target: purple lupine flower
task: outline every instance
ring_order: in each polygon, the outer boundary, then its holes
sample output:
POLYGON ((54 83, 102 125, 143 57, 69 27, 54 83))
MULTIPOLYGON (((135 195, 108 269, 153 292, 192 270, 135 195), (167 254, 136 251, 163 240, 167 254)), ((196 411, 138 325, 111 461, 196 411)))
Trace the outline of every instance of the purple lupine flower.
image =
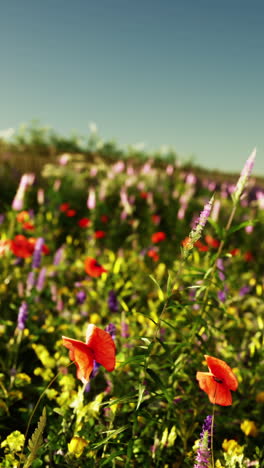
POLYGON ((37 281, 36 288, 39 292, 43 290, 45 281, 47 268, 46 267, 42 267, 39 273, 37 281))
POLYGON ((51 297, 54 302, 56 302, 58 297, 57 294, 57 287, 55 283, 53 283, 50 285, 51 297))
POLYGON ((188 256, 194 245, 200 238, 205 225, 210 215, 213 201, 214 200, 214 196, 212 196, 209 202, 205 204, 205 205, 203 209, 200 214, 199 218, 197 220, 196 225, 191 231, 188 237, 186 242, 183 245, 183 257, 186 259, 188 256))
POLYGON ((117 312, 119 308, 119 305, 115 291, 111 290, 110 292, 109 290, 108 301, 108 306, 111 312, 117 312))
POLYGON ((115 340, 116 334, 116 326, 112 323, 111 322, 105 327, 105 331, 109 333, 113 340, 115 340))
POLYGON ((233 203, 237 203, 240 198, 245 187, 247 183, 249 177, 252 171, 254 165, 256 154, 256 149, 255 147, 251 154, 247 160, 243 169, 241 173, 238 181, 234 191, 232 195, 233 203))
POLYGON ((35 179, 35 175, 31 173, 24 173, 21 178, 18 189, 12 203, 12 208, 17 211, 20 211, 23 207, 25 193, 28 186, 32 185, 35 179))
POLYGON ((219 216, 220 206, 221 205, 220 200, 215 200, 215 201, 212 208, 211 216, 212 220, 217 221, 219 216))
POLYGON ((99 363, 94 360, 93 367, 93 369, 90 375, 90 378, 96 378, 94 377, 98 374, 100 366, 102 366, 99 363))
POLYGON ((58 266, 61 261, 64 249, 64 247, 62 246, 55 252, 53 260, 53 264, 54 266, 58 266))
POLYGON ((251 289, 250 286, 244 285, 246 286, 241 287, 241 289, 239 291, 239 295, 243 297, 244 296, 249 293, 251 289))
POLYGON ((218 275, 221 281, 224 281, 225 279, 224 268, 224 264, 223 259, 219 258, 218 257, 217 262, 218 275))
POLYGON ((211 453, 210 446, 211 434, 212 420, 212 416, 210 415, 205 418, 200 436, 199 446, 196 457, 194 468, 209 468, 210 464, 211 453))
POLYGON ((32 268, 39 268, 40 266, 41 260, 42 250, 44 243, 44 239, 41 237, 37 239, 34 250, 33 255, 32 264, 32 268))
POLYGON ((124 338, 128 338, 129 336, 129 327, 124 318, 122 318, 121 323, 121 336, 124 338))
POLYGON ((26 321, 28 317, 28 306, 26 302, 24 301, 23 301, 19 309, 18 317, 17 322, 17 326, 19 330, 24 330, 25 328, 26 321))
POLYGON ((64 307, 64 305, 63 301, 61 297, 58 297, 56 305, 56 309, 60 312, 62 312, 64 307))
POLYGON ((27 293, 31 293, 30 292, 34 286, 35 284, 35 271, 30 271, 28 275, 27 280, 26 289, 27 293))
POLYGON ((24 285, 22 281, 19 281, 17 285, 18 292, 18 296, 21 297, 25 296, 24 295, 24 285))
POLYGON ((93 210, 95 208, 96 204, 96 194, 94 189, 92 188, 90 188, 88 193, 87 206, 90 210, 93 210))
POLYGON ((86 294, 85 291, 81 290, 76 293, 76 297, 77 303, 81 305, 82 304, 83 304, 86 298, 86 294))
POLYGON ((226 287, 225 289, 218 291, 217 296, 218 294, 218 298, 220 302, 225 302, 227 297, 227 293, 226 295, 227 290, 226 287))

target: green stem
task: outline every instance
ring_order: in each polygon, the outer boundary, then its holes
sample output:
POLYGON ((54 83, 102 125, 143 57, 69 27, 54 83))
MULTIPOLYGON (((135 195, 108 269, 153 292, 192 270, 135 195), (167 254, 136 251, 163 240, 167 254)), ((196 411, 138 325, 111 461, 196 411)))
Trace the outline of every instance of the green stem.
MULTIPOLYGON (((219 258, 222 252, 225 243, 225 239, 222 239, 218 248, 212 269, 209 276, 213 275, 216 269, 217 265, 217 261, 219 258)), ((227 223, 225 227, 225 230, 227 233, 230 228, 236 211, 237 205, 238 204, 234 204, 227 223)), ((210 287, 210 283, 206 288, 203 300, 203 307, 201 312, 202 316, 205 311, 207 305, 207 301, 210 287)))
MULTIPOLYGON (((24 442, 21 453, 18 468, 20 468, 21 464, 21 461, 25 448, 26 441, 31 423, 37 409, 40 403, 46 392, 51 386, 55 381, 60 374, 60 370, 52 379, 49 383, 45 388, 39 397, 31 414, 28 422, 25 434, 24 442)), ((75 362, 72 362, 66 366, 64 367, 68 367, 74 363, 75 362)))
POLYGON ((215 409, 215 404, 213 404, 212 420, 211 427, 211 458, 212 468, 216 467, 215 466, 214 462, 214 458, 213 441, 213 433, 214 425, 215 409))

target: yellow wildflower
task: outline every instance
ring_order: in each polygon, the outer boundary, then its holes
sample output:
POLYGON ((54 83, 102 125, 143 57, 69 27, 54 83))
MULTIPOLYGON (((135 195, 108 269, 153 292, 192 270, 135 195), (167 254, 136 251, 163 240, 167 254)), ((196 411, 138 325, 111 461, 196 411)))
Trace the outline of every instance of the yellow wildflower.
POLYGON ((254 421, 249 420, 245 420, 241 423, 240 427, 242 431, 243 431, 246 436, 251 436, 256 437, 258 432, 258 430, 254 421))
POLYGON ((235 440, 231 439, 229 440, 225 439, 222 444, 223 449, 229 454, 236 455, 242 454, 244 450, 244 447, 239 445, 235 440))
POLYGON ((80 437, 74 436, 68 445, 68 452, 74 455, 78 458, 82 455, 84 449, 88 444, 88 443, 85 439, 80 437))

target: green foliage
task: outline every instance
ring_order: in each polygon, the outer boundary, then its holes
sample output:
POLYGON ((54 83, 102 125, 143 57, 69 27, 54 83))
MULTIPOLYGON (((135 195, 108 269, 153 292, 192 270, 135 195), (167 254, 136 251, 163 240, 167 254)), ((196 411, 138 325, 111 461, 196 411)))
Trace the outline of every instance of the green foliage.
MULTIPOLYGON (((1 311, 0 334, 0 391, 1 441, 0 464, 4 467, 33 466, 97 466, 192 467, 195 459, 195 442, 199 437, 202 420, 213 411, 207 395, 200 390, 196 378, 196 371, 207 371, 203 355, 207 354, 223 359, 232 367, 239 381, 238 391, 233 394, 233 406, 216 408, 215 458, 220 464, 237 463, 227 449, 235 440, 243 449, 242 464, 263 460, 264 349, 263 344, 264 314, 263 293, 264 249, 262 199, 252 196, 262 189, 251 186, 241 206, 237 206, 231 225, 227 228, 233 204, 225 179, 215 190, 215 200, 220 202, 219 215, 209 220, 202 233, 201 243, 193 247, 187 260, 183 262, 181 242, 190 234, 194 221, 210 198, 212 179, 199 178, 191 184, 187 180, 188 174, 176 166, 174 160, 159 162, 133 158, 117 161, 118 147, 109 145, 103 149, 110 154, 107 162, 98 152, 89 159, 83 154, 70 155, 65 166, 59 163, 60 157, 48 161, 35 185, 26 189, 20 219, 11 207, 12 198, 1 207, 5 216, 1 226, 0 261, 0 301, 1 311), (110 374, 101 366, 86 388, 76 377, 76 367, 70 364, 68 352, 62 345, 62 335, 84 341, 88 322, 105 329, 110 321, 116 326, 116 369, 110 374), (12 246, 16 235, 45 239, 45 248, 38 267, 32 267, 32 252, 24 258, 16 254, 12 246), (86 257, 94 257, 108 271, 97 278, 84 271, 86 257), (25 329, 18 329, 18 314, 23 300, 28 304, 28 316, 24 321, 25 329), (31 434, 36 423, 35 417, 40 419, 29 443, 30 454, 22 455, 28 425, 31 434), (45 267, 44 283, 29 284, 29 275, 33 270, 36 281, 45 267), (87 208, 87 197, 91 188, 95 192, 95 207, 87 208), (157 243, 151 236, 162 231, 167 237, 157 243), (47 414, 39 414, 39 401, 44 401, 47 414), (38 189, 44 189, 44 202, 37 197, 38 189), (116 296, 116 307, 110 304, 110 292, 116 296), (82 227, 78 222, 88 218, 87 225, 82 227), (105 232, 105 237, 96 237, 96 232, 105 232), (30 230, 25 222, 32 223, 30 230)), ((19 145, 51 145, 46 133, 37 131, 30 136, 22 135, 19 145)), ((93 138, 92 147, 98 150, 98 138, 93 138)))
POLYGON ((30 452, 24 464, 24 468, 29 468, 32 464, 36 457, 39 450, 43 443, 43 432, 46 425, 46 409, 44 406, 42 414, 39 420, 37 427, 28 443, 28 448, 30 452))

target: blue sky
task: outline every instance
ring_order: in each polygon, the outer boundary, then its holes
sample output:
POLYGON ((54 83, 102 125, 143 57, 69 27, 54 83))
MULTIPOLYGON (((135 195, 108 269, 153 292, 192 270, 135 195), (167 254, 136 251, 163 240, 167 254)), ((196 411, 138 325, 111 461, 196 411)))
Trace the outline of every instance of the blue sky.
POLYGON ((172 146, 183 160, 193 155, 195 162, 206 167, 239 172, 252 149, 257 146, 256 174, 264 175, 264 32, 263 28, 264 2, 260 0, 50 0, 41 1, 30 0, 6 0, 1 3, 0 28, 0 104, 0 130, 12 127, 16 128, 22 123, 36 119, 63 134, 70 135, 73 130, 87 136, 89 122, 95 122, 103 139, 115 139, 119 146, 145 142, 149 150, 165 145, 172 146))

